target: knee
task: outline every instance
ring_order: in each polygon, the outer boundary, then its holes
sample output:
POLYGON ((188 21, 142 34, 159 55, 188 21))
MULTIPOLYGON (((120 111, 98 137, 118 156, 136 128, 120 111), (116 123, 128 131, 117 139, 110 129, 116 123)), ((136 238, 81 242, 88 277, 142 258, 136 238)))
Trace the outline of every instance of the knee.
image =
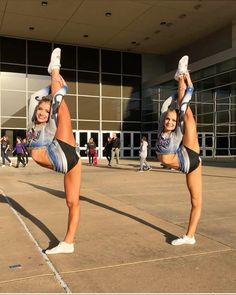
POLYGON ((202 206, 202 199, 199 195, 198 197, 192 197, 191 201, 192 207, 192 208, 197 210, 201 210, 202 206))
POLYGON ((78 208, 79 206, 79 199, 74 199, 76 200, 66 200, 67 207, 70 209, 78 208))

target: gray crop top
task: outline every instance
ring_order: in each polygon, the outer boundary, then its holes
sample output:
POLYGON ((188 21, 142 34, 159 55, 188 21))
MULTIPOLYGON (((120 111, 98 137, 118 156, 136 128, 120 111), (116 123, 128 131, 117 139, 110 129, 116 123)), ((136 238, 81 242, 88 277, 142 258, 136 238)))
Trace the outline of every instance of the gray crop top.
POLYGON ((30 99, 28 118, 29 120, 28 129, 26 134, 27 142, 27 146, 30 148, 36 148, 45 147, 49 145, 53 141, 57 128, 57 118, 58 108, 61 102, 63 97, 66 94, 67 88, 66 84, 53 96, 48 122, 41 124, 35 124, 35 114, 38 103, 42 98, 49 95, 50 91, 50 86, 45 87, 32 95, 30 99))
POLYGON ((156 152, 160 154, 175 154, 180 146, 182 142, 183 136, 183 131, 184 115, 186 111, 188 105, 191 99, 193 91, 193 87, 187 87, 184 98, 183 98, 178 117, 177 124, 175 130, 168 134, 163 132, 164 121, 168 108, 176 101, 177 95, 175 94, 166 99, 162 106, 160 119, 159 120, 157 135, 156 152))

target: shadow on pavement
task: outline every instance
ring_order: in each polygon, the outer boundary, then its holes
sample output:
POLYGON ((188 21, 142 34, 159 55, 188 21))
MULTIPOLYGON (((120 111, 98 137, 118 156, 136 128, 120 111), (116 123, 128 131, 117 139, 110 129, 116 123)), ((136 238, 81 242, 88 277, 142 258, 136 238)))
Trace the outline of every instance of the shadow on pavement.
MULTIPOLYGON (((143 219, 129 213, 120 210, 100 202, 94 200, 84 196, 80 196, 80 201, 89 203, 96 206, 106 209, 121 215, 125 216, 153 229, 160 232, 165 236, 167 244, 168 243, 170 243, 177 236, 175 236, 161 228, 155 225, 150 223, 143 219)), ((50 194, 60 198, 65 198, 64 193, 63 191, 53 189, 27 182, 21 181, 20 182, 33 186, 35 188, 45 191, 50 194)))
POLYGON ((55 247, 59 242, 59 241, 55 235, 48 229, 48 227, 37 218, 31 214, 26 210, 17 202, 15 200, 8 196, 6 197, 2 195, 0 195, 0 203, 7 203, 21 215, 28 219, 33 223, 47 236, 49 240, 49 244, 48 248, 55 247))

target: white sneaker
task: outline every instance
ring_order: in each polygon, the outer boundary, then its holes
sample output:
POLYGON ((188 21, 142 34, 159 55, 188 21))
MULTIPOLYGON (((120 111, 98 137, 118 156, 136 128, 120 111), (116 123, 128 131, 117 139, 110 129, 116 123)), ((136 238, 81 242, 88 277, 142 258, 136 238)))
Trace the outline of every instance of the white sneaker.
POLYGON ((11 167, 12 166, 12 162, 8 165, 11 167))
POLYGON ((2 165, 2 167, 5 167, 5 165, 2 165))
POLYGON ((178 68, 175 74, 174 79, 178 81, 179 75, 183 74, 187 74, 188 72, 188 63, 189 57, 186 55, 184 56, 180 59, 178 64, 178 68))
POLYGON ((60 242, 57 246, 51 249, 46 250, 45 253, 48 254, 56 254, 69 253, 73 253, 74 251, 74 244, 72 243, 60 242))
POLYGON ((194 236, 192 237, 191 238, 186 235, 183 236, 178 238, 172 241, 171 244, 176 246, 181 245, 187 244, 192 245, 196 243, 195 237, 194 236))
POLYGON ((61 49, 59 48, 55 48, 52 53, 51 55, 51 59, 48 67, 48 73, 51 74, 52 70, 55 69, 60 69, 61 65, 60 63, 61 53, 61 49))

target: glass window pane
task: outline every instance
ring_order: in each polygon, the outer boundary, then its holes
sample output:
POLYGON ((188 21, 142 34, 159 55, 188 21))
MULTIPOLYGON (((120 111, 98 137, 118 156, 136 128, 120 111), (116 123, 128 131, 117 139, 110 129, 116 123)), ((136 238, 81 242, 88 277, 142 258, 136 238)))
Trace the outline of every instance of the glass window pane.
POLYGON ((52 47, 51 43, 34 41, 28 41, 28 51, 27 49, 28 55, 28 64, 31 65, 46 66, 47 68, 50 60, 50 56, 52 51, 52 47))
POLYGON ((102 98, 102 120, 120 121, 121 119, 121 101, 120 99, 102 98))
POLYGON ((57 47, 61 48, 62 59, 61 60, 61 67, 63 68, 76 69, 76 46, 73 46, 61 44, 54 44, 54 48, 58 48, 57 47))
POLYGON ((221 112, 217 112, 217 124, 220 123, 228 123, 229 121, 229 112, 227 111, 219 111, 221 112))
POLYGON ((65 95, 64 98, 67 105, 69 109, 71 117, 71 119, 77 119, 76 108, 77 110, 76 105, 76 97, 74 96, 65 95))
POLYGON ((71 120, 72 128, 73 130, 77 129, 77 120, 71 120))
POLYGON ((102 95, 104 96, 117 97, 121 97, 121 76, 117 75, 109 75, 103 74, 102 77, 102 95))
POLYGON ((123 102, 123 120, 126 121, 140 121, 141 119, 141 102, 140 100, 136 100, 130 99, 128 100, 124 99, 123 102))
POLYGON ((102 50, 101 52, 102 58, 102 72, 117 73, 121 73, 121 52, 115 51, 106 50, 102 50))
POLYGON ((87 136, 87 132, 80 132, 80 139, 79 146, 82 147, 83 147, 87 144, 88 140, 87 136))
POLYGON ((131 145, 131 134, 129 133, 125 133, 123 134, 124 144, 123 142, 124 147, 130 147, 131 145))
MULTIPOLYGON (((44 75, 32 74, 28 74, 28 87, 29 91, 35 92, 49 85, 51 80, 49 75, 44 75)), ((31 68, 29 69, 32 69, 32 73, 33 72, 35 71, 31 68)))
POLYGON ((131 151, 129 150, 123 150, 123 153, 124 157, 130 157, 131 155, 131 151))
POLYGON ((139 123, 133 123, 123 122, 123 130, 126 131, 140 131, 141 129, 141 124, 139 123))
POLYGON ((67 93, 70 94, 76 94, 76 72, 74 71, 64 70, 62 70, 60 71, 62 76, 66 82, 66 83, 68 87, 67 93))
POLYGON ((98 73, 99 69, 99 50, 97 49, 90 48, 78 47, 78 70, 97 71, 98 73))
POLYGON ((140 54, 136 54, 123 52, 123 73, 126 74, 141 75, 141 56, 140 54))
POLYGON ((133 136, 133 143, 134 147, 139 147, 140 146, 140 142, 141 134, 137 133, 134 133, 133 136))
POLYGON ((16 63, 21 64, 25 64, 26 62, 26 40, 20 39, 9 38, 1 37, 1 62, 16 63), (17 49, 17 55, 16 52, 16 47, 17 49))
POLYGON ((2 117, 1 120, 2 129, 3 128, 26 128, 26 118, 6 118, 2 117))
POLYGON ((132 98, 141 98, 141 79, 137 77, 133 77, 123 76, 123 97, 132 98))
MULTIPOLYGON (((94 120, 99 120, 100 114, 99 98, 89 97, 79 97, 78 100, 78 113, 79 119, 94 120)), ((79 127, 80 129, 80 126, 79 127)))
POLYGON ((79 84, 78 89, 79 94, 86 95, 95 95, 99 96, 100 92, 99 79, 99 74, 97 73, 91 73, 83 72, 79 72, 78 75, 78 80, 79 84))
POLYGON ((26 117, 26 96, 25 92, 2 91, 1 91, 1 115, 4 116, 11 116, 22 117, 26 117))
POLYGON ((99 122, 83 121, 79 121, 78 124, 78 129, 81 130, 99 130, 99 122))
POLYGON ((1 71, 4 72, 22 73, 26 73, 26 66, 12 65, 5 64, 1 64, 1 71))
POLYGON ((134 157, 139 157, 139 150, 134 150, 133 153, 134 157))
POLYGON ((121 123, 119 122, 102 122, 102 129, 105 130, 109 130, 113 131, 111 130, 117 131, 121 130, 121 123))
POLYGON ((26 89, 26 74, 3 72, 1 72, 1 88, 4 89, 8 89, 21 90, 25 91, 26 89))

